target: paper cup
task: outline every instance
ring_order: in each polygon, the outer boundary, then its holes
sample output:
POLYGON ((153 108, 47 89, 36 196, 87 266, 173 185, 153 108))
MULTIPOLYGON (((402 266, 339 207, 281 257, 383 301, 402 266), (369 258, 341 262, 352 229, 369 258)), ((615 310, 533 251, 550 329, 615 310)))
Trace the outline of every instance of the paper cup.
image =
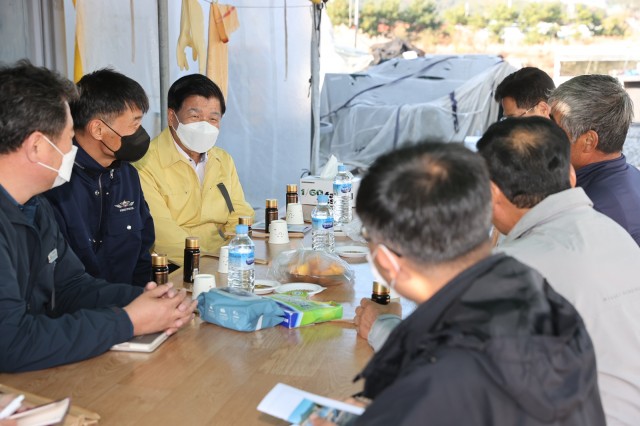
POLYGON ((289 203, 287 207, 286 218, 286 223, 293 225, 304 225, 303 210, 301 203, 289 203))
POLYGON ((192 300, 196 300, 200 293, 207 292, 211 289, 216 287, 215 279, 214 275, 208 274, 199 274, 194 277, 194 281, 192 295, 192 300))
POLYGON ((218 262, 218 272, 221 273, 228 273, 229 252, 229 248, 228 246, 224 246, 220 248, 220 252, 218 262))
POLYGON ((274 244, 282 244, 289 243, 289 238, 288 233, 287 222, 283 220, 275 220, 270 223, 269 228, 269 243, 274 244))

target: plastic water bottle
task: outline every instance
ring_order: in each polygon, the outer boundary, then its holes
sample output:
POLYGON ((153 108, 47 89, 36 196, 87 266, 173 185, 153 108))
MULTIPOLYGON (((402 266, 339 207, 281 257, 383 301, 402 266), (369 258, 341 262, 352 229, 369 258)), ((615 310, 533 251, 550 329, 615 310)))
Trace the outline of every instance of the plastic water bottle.
POLYGON ((334 220, 332 211, 328 204, 328 195, 318 195, 317 198, 318 205, 312 210, 312 250, 323 250, 330 253, 334 252, 334 220))
POLYGON ((333 208, 334 206, 333 215, 336 225, 346 224, 351 222, 353 217, 352 209, 353 205, 352 194, 352 185, 353 175, 347 170, 345 165, 341 164, 338 167, 338 172, 334 179, 333 186, 333 208))
POLYGON ((248 236, 248 225, 236 225, 236 235, 229 244, 228 279, 228 286, 242 289, 253 292, 255 284, 255 274, 254 265, 255 247, 253 242, 248 236))

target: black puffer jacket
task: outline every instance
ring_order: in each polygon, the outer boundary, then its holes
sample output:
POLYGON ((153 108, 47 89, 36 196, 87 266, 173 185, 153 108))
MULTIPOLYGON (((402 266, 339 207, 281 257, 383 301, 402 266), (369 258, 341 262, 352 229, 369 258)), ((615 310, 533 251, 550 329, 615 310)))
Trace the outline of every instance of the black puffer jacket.
POLYGON ((365 425, 510 425, 605 425, 598 389, 594 349, 582 321, 573 306, 555 292, 537 272, 505 255, 495 255, 482 261, 460 274, 398 326, 359 377, 366 378, 364 395, 374 400, 357 423, 365 425))
POLYGON ((130 339, 133 334, 133 325, 125 311, 119 307, 126 305, 143 292, 142 288, 124 284, 112 284, 94 278, 85 273, 83 266, 65 241, 53 216, 52 208, 45 199, 37 196, 28 201, 21 209, 0 186, 0 372, 10 372, 36 370, 78 361, 103 353, 113 345, 130 339))

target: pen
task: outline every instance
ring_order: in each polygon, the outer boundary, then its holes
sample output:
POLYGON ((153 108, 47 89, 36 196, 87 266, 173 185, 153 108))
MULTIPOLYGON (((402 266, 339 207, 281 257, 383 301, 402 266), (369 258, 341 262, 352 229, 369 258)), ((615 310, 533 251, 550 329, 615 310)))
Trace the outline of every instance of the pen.
POLYGON ((0 419, 4 419, 10 416, 11 415, 20 408, 21 404, 24 399, 24 395, 19 395, 11 401, 1 412, 0 410, 0 419))

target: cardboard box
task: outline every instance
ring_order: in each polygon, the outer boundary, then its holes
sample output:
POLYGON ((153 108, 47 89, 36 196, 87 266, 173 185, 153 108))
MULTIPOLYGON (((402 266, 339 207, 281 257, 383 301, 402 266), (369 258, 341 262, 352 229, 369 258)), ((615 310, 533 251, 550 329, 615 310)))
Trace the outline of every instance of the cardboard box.
POLYGON ((279 325, 289 328, 294 328, 306 325, 338 319, 342 319, 343 311, 342 305, 334 302, 320 302, 282 294, 267 296, 277 302, 284 312, 284 317, 283 322, 279 325))
MULTIPOLYGON (((317 205, 317 196, 323 194, 329 195, 329 204, 332 205, 333 191, 333 179, 323 179, 318 176, 306 176, 308 177, 301 178, 299 190, 300 194, 300 204, 317 205)), ((352 189, 351 193, 353 198, 353 205, 355 206, 356 195, 361 181, 361 177, 354 177, 352 183, 352 189)))

